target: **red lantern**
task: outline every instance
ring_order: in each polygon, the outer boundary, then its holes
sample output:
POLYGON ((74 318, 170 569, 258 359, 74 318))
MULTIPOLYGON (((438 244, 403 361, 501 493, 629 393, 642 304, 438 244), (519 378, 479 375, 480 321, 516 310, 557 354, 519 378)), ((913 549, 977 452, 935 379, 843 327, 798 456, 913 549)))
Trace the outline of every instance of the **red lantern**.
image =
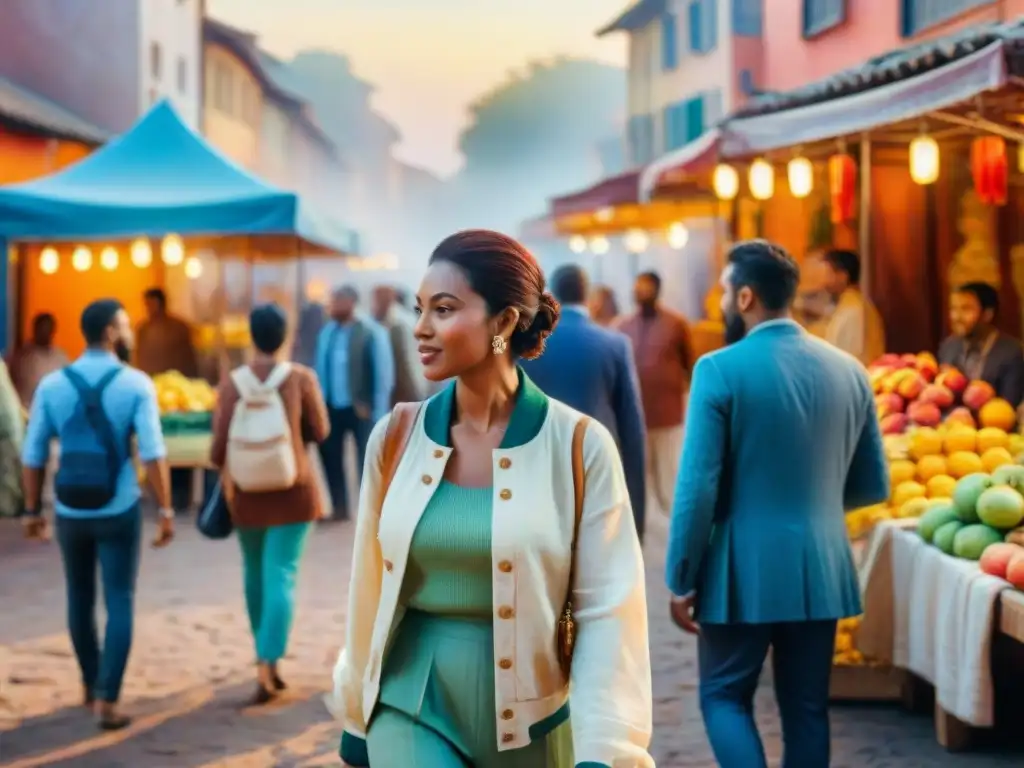
POLYGON ((828 165, 831 205, 831 221, 835 224, 843 223, 852 219, 854 215, 857 170, 855 162, 849 154, 836 154, 829 158, 828 165))
POLYGON ((976 191, 981 202, 988 205, 1003 206, 1007 201, 1008 179, 1008 163, 1005 140, 998 136, 985 136, 974 139, 971 146, 971 171, 976 191))

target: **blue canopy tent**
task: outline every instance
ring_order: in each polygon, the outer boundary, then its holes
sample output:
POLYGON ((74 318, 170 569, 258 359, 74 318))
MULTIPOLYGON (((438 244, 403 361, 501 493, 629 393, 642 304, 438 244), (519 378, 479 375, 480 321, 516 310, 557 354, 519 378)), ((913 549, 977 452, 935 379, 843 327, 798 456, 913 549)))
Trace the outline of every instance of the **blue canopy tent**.
MULTIPOLYGON (((357 233, 311 208, 298 194, 278 188, 253 175, 219 153, 182 121, 172 106, 164 100, 142 117, 132 129, 81 161, 53 175, 20 184, 0 186, 0 254, 6 254, 8 242, 105 240, 136 237, 159 237, 172 233, 183 236, 290 236, 297 239, 296 251, 302 256, 352 254, 359 252, 357 233)), ((0 345, 7 341, 6 313, 0 313, 0 345)), ((6 283, 7 259, 1 259, 0 284, 6 283)))

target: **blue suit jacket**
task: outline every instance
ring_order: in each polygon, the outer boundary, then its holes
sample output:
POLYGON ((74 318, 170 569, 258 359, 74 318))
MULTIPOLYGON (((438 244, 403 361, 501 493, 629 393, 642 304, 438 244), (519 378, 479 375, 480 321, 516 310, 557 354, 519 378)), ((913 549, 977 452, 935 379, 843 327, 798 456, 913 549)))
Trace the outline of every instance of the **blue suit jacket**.
POLYGON ((709 624, 787 622, 843 618, 861 613, 859 586, 844 520, 844 511, 884 501, 889 495, 889 476, 872 394, 864 368, 854 358, 805 333, 795 322, 780 319, 758 327, 741 342, 703 357, 696 365, 690 396, 686 432, 672 518, 666 568, 669 588, 679 596, 697 590, 697 619, 709 624))
POLYGON ((522 362, 522 366, 533 382, 546 394, 597 420, 610 430, 620 449, 629 493, 639 534, 643 535, 645 516, 645 429, 636 370, 630 342, 625 335, 599 326, 575 308, 566 307, 555 331, 548 339, 544 354, 535 360, 522 362))

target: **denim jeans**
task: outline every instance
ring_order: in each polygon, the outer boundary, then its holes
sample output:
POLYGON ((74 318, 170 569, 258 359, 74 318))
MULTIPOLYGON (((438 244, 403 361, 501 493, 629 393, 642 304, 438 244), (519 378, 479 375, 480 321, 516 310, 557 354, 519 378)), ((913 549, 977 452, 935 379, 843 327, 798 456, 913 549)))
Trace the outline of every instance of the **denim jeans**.
POLYGON ((142 526, 140 509, 136 506, 126 512, 111 516, 84 518, 57 517, 56 530, 64 567, 67 596, 67 620, 85 691, 99 700, 113 702, 118 700, 132 642, 135 588, 138 570, 142 526), (100 572, 107 622, 101 647, 96 623, 97 565, 100 572))

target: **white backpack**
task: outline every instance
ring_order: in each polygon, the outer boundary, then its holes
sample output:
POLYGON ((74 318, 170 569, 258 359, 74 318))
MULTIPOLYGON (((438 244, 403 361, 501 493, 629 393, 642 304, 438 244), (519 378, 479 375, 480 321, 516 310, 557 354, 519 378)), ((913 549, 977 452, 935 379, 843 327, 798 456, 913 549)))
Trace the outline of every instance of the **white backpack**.
POLYGON ((290 363, 278 363, 265 382, 261 382, 248 366, 242 366, 232 371, 231 377, 240 395, 230 422, 228 437, 226 466, 228 475, 239 490, 250 492, 264 492, 284 490, 292 487, 297 480, 298 470, 290 425, 283 401, 278 390, 291 373, 290 363))

